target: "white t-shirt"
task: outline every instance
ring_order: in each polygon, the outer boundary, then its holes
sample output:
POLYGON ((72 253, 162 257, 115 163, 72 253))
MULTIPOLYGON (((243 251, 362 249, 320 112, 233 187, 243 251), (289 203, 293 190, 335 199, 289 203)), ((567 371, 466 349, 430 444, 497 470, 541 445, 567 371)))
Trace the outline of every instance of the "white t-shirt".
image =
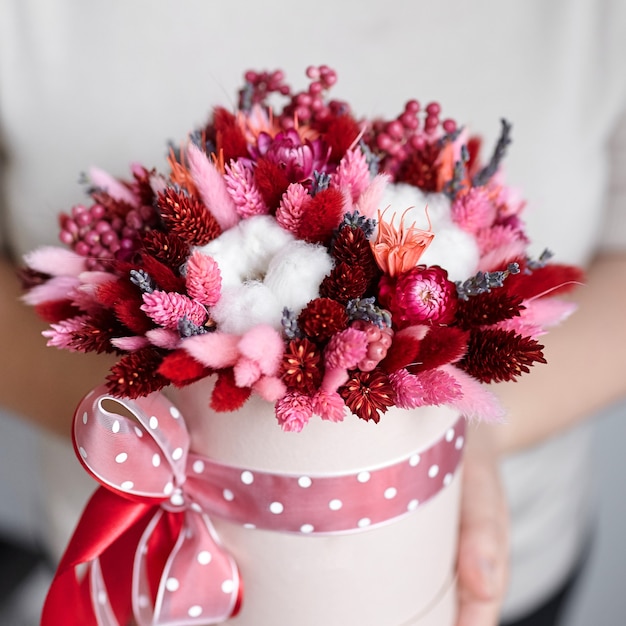
MULTIPOLYGON (((283 1, 215 3, 199 0, 137 2, 60 0, 4 0, 0 5, 0 136, 4 153, 4 234, 16 255, 56 238, 56 214, 83 199, 77 181, 79 173, 93 164, 123 177, 131 160, 163 168, 166 139, 181 139, 189 129, 204 122, 212 104, 233 105, 244 69, 284 69, 293 84, 304 85, 304 67, 327 62, 340 74, 335 96, 349 101, 360 115, 396 115, 409 98, 442 103, 443 113, 484 136, 488 147, 495 141, 501 116, 514 122, 514 143, 506 160, 507 181, 521 188, 530 205, 525 216, 537 252, 549 246, 563 262, 585 263, 601 246, 626 247, 626 79, 622 65, 626 57, 626 4, 621 0, 526 0, 522 2, 405 1, 342 3, 321 0, 308 4, 283 1)), ((513 574, 505 614, 515 617, 548 596, 564 578, 576 558, 586 530, 589 426, 583 426, 503 464, 513 517, 513 574)), ((63 541, 68 537, 77 508, 69 504, 68 487, 57 479, 50 487, 51 510, 63 541)), ((54 453, 56 468, 59 454, 72 458, 68 446, 54 453)), ((48 451, 58 444, 44 439, 48 451)))

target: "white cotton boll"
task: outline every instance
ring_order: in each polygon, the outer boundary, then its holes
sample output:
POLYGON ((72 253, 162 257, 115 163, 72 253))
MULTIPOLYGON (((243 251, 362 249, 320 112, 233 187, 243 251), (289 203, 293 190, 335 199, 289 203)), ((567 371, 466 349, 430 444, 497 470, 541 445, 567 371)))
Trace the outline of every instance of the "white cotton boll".
POLYGON ((283 307, 287 307, 296 313, 300 312, 309 301, 319 296, 319 285, 333 267, 333 260, 324 247, 319 245, 307 243, 297 239, 289 244, 272 258, 265 278, 264 283, 274 294, 283 307))
POLYGON ((381 203, 381 210, 388 209, 384 215, 385 221, 392 223, 396 226, 400 226, 400 220, 404 217, 403 222, 406 227, 412 225, 423 230, 429 230, 429 221, 435 232, 437 227, 450 223, 450 200, 445 194, 439 193, 424 194, 418 187, 404 183, 395 183, 386 186, 381 203))
POLYGON ((277 252, 294 239, 293 235, 278 225, 275 219, 271 216, 261 215, 242 220, 234 227, 226 231, 217 238, 201 248, 202 252, 214 258, 220 269, 222 276, 222 285, 235 285, 247 280, 262 280, 267 270, 269 262, 277 252))
POLYGON ((452 223, 437 230, 433 240, 420 259, 418 263, 428 265, 438 265, 447 270, 449 281, 462 281, 474 275, 478 266, 479 254, 477 243, 472 235, 462 230, 452 223))
POLYGON ((281 328, 282 310, 283 306, 263 283, 257 281, 253 281, 234 286, 223 288, 220 300, 211 310, 211 316, 217 323, 219 331, 241 335, 253 327, 262 324, 269 325, 278 330, 281 328))

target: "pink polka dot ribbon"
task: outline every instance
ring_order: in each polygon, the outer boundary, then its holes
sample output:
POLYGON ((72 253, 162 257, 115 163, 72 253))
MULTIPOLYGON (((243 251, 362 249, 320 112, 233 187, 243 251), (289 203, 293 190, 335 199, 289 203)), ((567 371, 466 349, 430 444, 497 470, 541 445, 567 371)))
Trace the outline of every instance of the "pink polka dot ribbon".
POLYGON ((42 626, 83 625, 120 626, 133 614, 138 626, 219 624, 235 614, 241 601, 242 588, 236 563, 220 541, 209 519, 215 515, 251 529, 257 528, 308 535, 358 532, 412 513, 451 482, 461 460, 466 424, 462 417, 432 445, 389 464, 341 474, 319 475, 274 473, 220 463, 189 450, 190 438, 183 417, 162 393, 135 400, 116 399, 99 388, 82 400, 75 413, 73 437, 77 455, 87 470, 102 485, 88 505, 57 571, 44 608, 42 626), (80 616, 75 622, 54 615, 71 598, 80 616), (86 563, 87 576, 78 579, 75 566, 86 563))

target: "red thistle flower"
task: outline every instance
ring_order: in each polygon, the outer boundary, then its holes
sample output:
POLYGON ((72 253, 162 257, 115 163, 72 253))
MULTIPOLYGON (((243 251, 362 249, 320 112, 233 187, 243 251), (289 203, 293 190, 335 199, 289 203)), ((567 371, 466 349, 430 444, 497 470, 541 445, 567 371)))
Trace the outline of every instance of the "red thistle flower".
POLYGON ((284 353, 279 375, 290 390, 300 392, 306 395, 313 395, 318 389, 322 379, 321 354, 315 344, 304 338, 291 340, 287 345, 284 353))
POLYGON ((297 233, 298 237, 313 243, 325 243, 330 240, 333 232, 339 225, 343 216, 344 198, 342 192, 334 188, 328 188, 318 193, 303 205, 297 233))
POLYGON ((210 402, 211 408, 218 412, 229 412, 238 410, 243 406, 251 394, 251 388, 247 387, 238 387, 235 383, 234 373, 232 367, 224 370, 219 370, 216 382, 214 386, 210 402))
POLYGON ((459 367, 475 378, 482 382, 497 382, 514 380, 523 373, 529 373, 529 368, 535 362, 546 363, 542 350, 544 346, 531 338, 522 336, 511 330, 493 329, 471 331, 467 352, 463 359, 458 363, 459 367))
POLYGON ((254 176, 257 187, 270 211, 273 214, 280 203, 283 194, 289 186, 290 182, 284 170, 277 164, 266 158, 261 158, 257 160, 254 172, 254 176))
POLYGON ((184 263, 188 256, 190 247, 188 243, 181 238, 171 233, 167 233, 155 230, 146 232, 142 237, 141 242, 142 249, 145 253, 171 268, 177 270, 184 263))
POLYGON ((365 274, 366 279, 370 282, 379 272, 378 267, 369 242, 363 231, 359 228, 354 228, 348 225, 344 225, 336 236, 330 251, 332 255, 338 263, 345 263, 350 266, 359 266, 365 274))
POLYGON ((346 328, 348 323, 348 318, 344 308, 341 304, 329 298, 318 298, 313 300, 303 309, 298 318, 298 325, 307 337, 319 342, 323 342, 338 332, 346 328))
POLYGON ((361 297, 367 289, 369 281, 367 279, 364 271, 359 265, 350 266, 346 263, 342 262, 332 269, 329 275, 325 277, 320 286, 320 295, 337 301, 345 305, 349 300, 361 297))
POLYGON ((234 115, 222 107, 216 107, 214 111, 213 123, 209 130, 214 137, 217 155, 222 153, 224 162, 228 163, 231 159, 235 159, 248 156, 248 147, 245 137, 237 123, 234 115))
POLYGON ((190 384, 208 376, 212 373, 212 370, 196 360, 184 350, 178 349, 165 356, 162 361, 158 369, 158 373, 166 378, 176 386, 181 387, 190 384))
POLYGON ((168 187, 157 195, 157 206, 164 224, 169 232, 184 240, 191 246, 201 246, 221 235, 221 229, 215 218, 208 209, 197 197, 187 194, 172 187, 168 187))
POLYGON ((439 156, 440 149, 436 143, 429 143, 423 148, 412 153, 402 164, 396 176, 396 181, 407 183, 419 188, 424 191, 429 192, 437 191, 438 175, 438 167, 437 160, 439 156))
POLYGON ((381 413, 385 413, 395 402, 395 393, 387 375, 381 371, 376 369, 368 372, 355 371, 348 382, 338 391, 351 411, 360 418, 369 421, 379 422, 381 413))
POLYGON ((107 389, 114 395, 134 399, 160 390, 167 385, 169 381, 157 372, 163 357, 159 351, 151 347, 147 347, 128 354, 112 367, 110 373, 107 377, 107 389))
POLYGON ((489 326, 520 315, 520 311, 524 309, 521 297, 515 294, 509 294, 505 290, 497 288, 489 292, 484 292, 471 297, 466 300, 459 300, 456 315, 456 322, 460 327, 468 330, 474 327, 489 326))

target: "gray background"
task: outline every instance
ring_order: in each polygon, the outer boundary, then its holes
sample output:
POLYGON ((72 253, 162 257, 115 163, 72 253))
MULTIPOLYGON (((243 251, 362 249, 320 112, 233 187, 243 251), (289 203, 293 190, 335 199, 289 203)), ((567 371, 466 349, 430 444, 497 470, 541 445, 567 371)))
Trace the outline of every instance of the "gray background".
MULTIPOLYGON (((626 456, 623 451, 626 441, 626 405, 613 408, 599 417, 595 448, 596 470, 595 474, 597 510, 597 532, 589 562, 563 626, 623 626, 626 622, 626 594, 624 588, 626 577, 626 544, 621 536, 626 526, 626 503, 624 483, 626 476, 626 456)), ((36 455, 36 431, 11 417, 0 415, 0 530, 14 536, 27 543, 36 544, 38 535, 38 520, 41 519, 36 465, 32 463, 36 455)), ((49 573, 41 567, 26 582, 8 605, 0 609, 0 626, 37 626, 41 604, 49 581, 49 573)))

